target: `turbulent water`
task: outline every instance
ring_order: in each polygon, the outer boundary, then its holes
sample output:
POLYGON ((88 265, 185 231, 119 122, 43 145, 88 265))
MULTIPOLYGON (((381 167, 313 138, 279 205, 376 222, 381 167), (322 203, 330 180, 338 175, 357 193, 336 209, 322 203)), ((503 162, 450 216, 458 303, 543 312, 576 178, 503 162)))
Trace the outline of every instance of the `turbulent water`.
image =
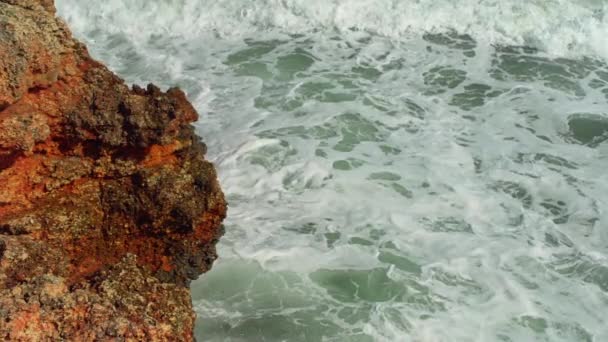
POLYGON ((215 268, 191 286, 198 315, 197 337, 206 341, 608 341, 608 104, 608 3, 604 0, 257 0, 107 0, 101 2, 58 0, 58 9, 78 37, 87 42, 93 54, 130 82, 183 87, 201 114, 197 129, 209 147, 209 156, 216 164, 231 208, 215 268))

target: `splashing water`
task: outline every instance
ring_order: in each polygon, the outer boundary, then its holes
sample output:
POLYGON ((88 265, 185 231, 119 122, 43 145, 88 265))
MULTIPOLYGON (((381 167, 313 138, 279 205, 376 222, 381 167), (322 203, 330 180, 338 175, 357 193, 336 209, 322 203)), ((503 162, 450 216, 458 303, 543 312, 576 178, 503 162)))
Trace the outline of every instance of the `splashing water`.
POLYGON ((79 38, 87 42, 93 53, 130 82, 182 86, 202 115, 197 126, 217 166, 230 206, 226 235, 220 245, 220 259, 212 270, 191 286, 198 317, 197 338, 210 341, 608 341, 608 217, 604 208, 608 199, 608 22, 606 1, 558 0, 543 1, 317 0, 200 0, 106 1, 98 4, 75 0, 59 0, 57 8, 79 38))

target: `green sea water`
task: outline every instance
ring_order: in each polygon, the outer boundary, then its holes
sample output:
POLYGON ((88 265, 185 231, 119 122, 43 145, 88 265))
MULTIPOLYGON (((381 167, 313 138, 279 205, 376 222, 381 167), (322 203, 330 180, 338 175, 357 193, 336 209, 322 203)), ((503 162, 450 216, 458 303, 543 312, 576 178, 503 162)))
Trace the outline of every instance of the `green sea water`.
POLYGON ((608 175, 608 85, 606 3, 601 1, 495 2, 392 1, 216 1, 134 1, 128 4, 116 1, 95 5, 75 0, 58 1, 59 12, 96 56, 130 82, 182 86, 201 114, 197 130, 209 147, 208 157, 215 163, 230 206, 215 268, 192 284, 193 303, 198 315, 196 337, 205 341, 608 341, 608 175))

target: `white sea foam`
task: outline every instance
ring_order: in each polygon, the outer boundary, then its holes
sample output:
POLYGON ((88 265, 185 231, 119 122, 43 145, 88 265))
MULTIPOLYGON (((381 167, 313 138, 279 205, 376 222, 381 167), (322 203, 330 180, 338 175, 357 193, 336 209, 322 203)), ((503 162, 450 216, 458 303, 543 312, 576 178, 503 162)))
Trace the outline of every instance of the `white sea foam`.
POLYGON ((555 55, 592 54, 608 57, 608 4, 601 0, 535 0, 531 1, 509 0, 462 0, 454 1, 440 0, 268 0, 252 1, 230 0, 204 0, 200 1, 168 0, 163 1, 135 0, 128 1, 108 0, 101 3, 84 3, 79 0, 57 0, 58 9, 78 32, 124 32, 136 42, 145 42, 159 35, 185 38, 201 36, 212 32, 225 37, 235 37, 276 29, 292 33, 305 33, 320 29, 335 29, 339 31, 359 29, 395 38, 432 31, 454 30, 471 35, 476 40, 490 44, 525 45, 535 46, 555 55))
POLYGON ((568 118, 582 112, 605 118, 608 95, 608 67, 589 56, 608 56, 606 1, 504 1, 274 0, 248 1, 226 0, 107 1, 95 3, 76 0, 58 0, 59 12, 93 53, 130 82, 151 82, 184 88, 203 117, 195 126, 208 146, 230 206, 218 264, 193 286, 194 303, 202 320, 197 332, 203 340, 220 341, 262 340, 277 341, 565 341, 608 340, 606 326, 608 263, 608 214, 601 209, 608 200, 608 144, 594 146, 573 140, 568 118), (499 44, 536 46, 544 53, 494 48, 499 44), (433 36, 428 33, 450 30, 473 37, 433 36))

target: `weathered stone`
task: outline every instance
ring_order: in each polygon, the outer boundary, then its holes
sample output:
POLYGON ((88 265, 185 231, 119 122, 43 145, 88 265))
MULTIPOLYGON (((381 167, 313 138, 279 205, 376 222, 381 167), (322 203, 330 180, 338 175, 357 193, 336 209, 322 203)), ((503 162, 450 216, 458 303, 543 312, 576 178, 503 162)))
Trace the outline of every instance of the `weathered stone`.
POLYGON ((72 39, 67 27, 56 17, 53 2, 49 0, 0 0, 0 339, 19 341, 66 340, 170 340, 191 341, 194 319, 188 283, 209 269, 216 258, 215 245, 223 232, 221 223, 226 213, 226 205, 213 165, 204 159, 205 149, 190 124, 199 117, 181 90, 173 88, 165 92, 154 86, 128 88, 122 80, 89 56, 84 46, 72 39))

